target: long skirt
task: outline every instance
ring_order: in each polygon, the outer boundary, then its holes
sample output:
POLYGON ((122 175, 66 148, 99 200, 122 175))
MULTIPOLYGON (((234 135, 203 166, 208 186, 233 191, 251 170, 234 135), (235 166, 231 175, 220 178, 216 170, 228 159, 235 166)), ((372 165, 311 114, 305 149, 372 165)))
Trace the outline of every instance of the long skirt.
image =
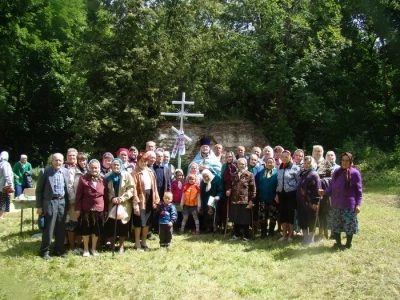
POLYGON ((332 231, 337 233, 344 232, 347 234, 358 234, 358 222, 357 215, 353 209, 349 209, 335 208, 332 207, 329 213, 328 220, 328 226, 332 231))
POLYGON ((116 220, 112 218, 108 218, 108 219, 104 226, 105 234, 106 237, 110 238, 114 237, 115 226, 115 222, 117 222, 116 231, 116 236, 123 237, 127 237, 129 234, 130 227, 128 222, 125 224, 122 223, 121 220, 116 220))
POLYGON ((259 205, 259 220, 262 221, 267 221, 269 218, 271 222, 275 222, 277 221, 279 208, 277 203, 274 201, 270 203, 264 202, 260 202, 259 205))
POLYGON ((278 193, 279 203, 279 218, 281 223, 286 223, 293 224, 294 222, 295 210, 297 205, 296 192, 297 191, 292 191, 290 192, 280 192, 278 193))
POLYGON ((91 235, 93 234, 97 236, 101 236, 102 230, 103 230, 104 216, 103 212, 91 211, 81 211, 81 214, 78 220, 78 224, 77 233, 80 235, 84 236, 91 235))
POLYGON ((251 224, 251 216, 252 210, 247 208, 247 204, 231 204, 230 207, 229 216, 229 220, 232 222, 236 224, 251 224))
POLYGON ((9 212, 10 210, 10 195, 6 193, 0 192, 0 211, 9 212))

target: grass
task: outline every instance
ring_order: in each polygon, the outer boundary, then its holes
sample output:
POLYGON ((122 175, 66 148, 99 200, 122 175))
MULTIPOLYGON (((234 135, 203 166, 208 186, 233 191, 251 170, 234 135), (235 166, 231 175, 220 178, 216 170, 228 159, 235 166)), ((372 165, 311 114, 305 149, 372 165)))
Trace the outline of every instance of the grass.
POLYGON ((331 252, 332 241, 324 241, 315 246, 305 249, 300 246, 300 236, 292 244, 257 239, 246 244, 238 241, 231 241, 221 235, 175 235, 171 251, 159 250, 157 241, 149 241, 150 252, 136 252, 129 249, 121 256, 117 255, 113 258, 111 252, 102 252, 99 257, 84 258, 70 254, 66 259, 53 258, 49 263, 36 256, 41 242, 31 237, 29 213, 24 221, 24 235, 19 235, 19 212, 7 214, 5 219, 0 221, 0 299, 208 299, 400 299, 400 240, 398 232, 400 225, 400 197, 369 192, 364 195, 364 203, 359 217, 360 233, 354 237, 352 249, 342 252, 331 252))

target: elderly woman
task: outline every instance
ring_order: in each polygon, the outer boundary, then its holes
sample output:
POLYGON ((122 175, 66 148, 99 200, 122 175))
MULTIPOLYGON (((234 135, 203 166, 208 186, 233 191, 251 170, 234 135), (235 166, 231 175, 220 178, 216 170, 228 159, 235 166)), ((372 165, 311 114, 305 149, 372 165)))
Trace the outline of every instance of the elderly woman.
POLYGON ((149 228, 151 211, 159 206, 160 200, 157 188, 156 178, 153 171, 147 166, 148 162, 148 157, 146 153, 141 152, 138 157, 138 162, 134 171, 131 173, 133 178, 136 191, 133 196, 133 202, 134 214, 132 218, 134 228, 135 242, 134 249, 139 250, 149 251, 147 244, 147 236, 149 228), (142 240, 140 245, 140 239, 142 240))
POLYGON ((89 162, 89 168, 90 174, 87 174, 80 177, 76 192, 75 203, 75 212, 78 219, 78 234, 82 236, 84 246, 83 253, 83 257, 89 257, 89 237, 91 237, 91 249, 90 251, 93 256, 98 256, 99 254, 96 249, 98 237, 101 236, 102 228, 104 221, 104 210, 107 209, 106 203, 107 203, 108 192, 107 181, 101 176, 100 171, 101 166, 99 160, 94 159, 89 162))
POLYGON ((333 247, 335 249, 351 249, 353 234, 358 233, 358 223, 357 214, 359 213, 362 202, 362 180, 360 172, 353 166, 353 154, 346 152, 341 155, 341 167, 335 170, 332 176, 332 180, 328 188, 319 190, 319 196, 327 195, 331 195, 331 208, 328 219, 328 226, 333 231, 336 242, 333 247), (346 232, 346 243, 343 247, 341 240, 341 232, 346 232))
POLYGON ((303 232, 303 238, 302 245, 305 247, 314 243, 315 227, 316 216, 319 202, 318 191, 321 186, 319 176, 315 170, 316 166, 315 160, 310 156, 306 156, 304 159, 303 169, 300 173, 296 196, 297 198, 298 223, 303 232))
MULTIPOLYGON (((106 178, 108 185, 109 212, 114 205, 118 205, 116 209, 126 210, 127 217, 121 220, 109 219, 106 224, 108 238, 114 238, 115 223, 116 221, 116 235, 119 236, 119 252, 121 255, 124 251, 124 243, 129 231, 129 223, 132 213, 132 204, 131 199, 136 192, 132 176, 127 171, 123 170, 123 162, 118 158, 114 158, 111 164, 111 171, 106 178)), ((115 244, 114 239, 111 244, 115 244)))
MULTIPOLYGON (((213 221, 214 213, 216 217, 219 208, 218 203, 221 198, 223 193, 220 178, 211 173, 208 169, 204 169, 201 175, 203 180, 200 183, 200 193, 202 212, 202 226, 206 231, 208 233, 216 231, 216 225, 213 221), (212 206, 208 205, 210 197, 214 197, 214 202, 212 206)), ((218 222, 219 220, 215 221, 218 222)))
POLYGON ((31 164, 27 161, 27 156, 23 154, 20 157, 20 161, 14 164, 13 169, 14 178, 15 186, 15 197, 16 197, 20 196, 23 192, 23 190, 28 187, 25 184, 25 177, 27 176, 31 176, 32 174, 32 168, 31 164))
POLYGON ((261 159, 264 163, 265 164, 267 159, 269 158, 273 158, 274 157, 274 153, 272 147, 270 146, 266 146, 265 148, 264 146, 263 153, 263 157, 261 159))
POLYGON ((130 173, 134 170, 133 166, 129 161, 129 157, 130 153, 128 149, 124 148, 119 148, 116 154, 117 156, 117 157, 121 159, 123 164, 122 169, 130 173))
POLYGON ((226 151, 224 155, 226 162, 222 165, 221 174, 221 182, 224 193, 223 194, 223 198, 219 200, 218 204, 220 209, 219 219, 221 220, 222 226, 226 227, 228 218, 228 212, 229 198, 225 193, 232 188, 232 178, 236 175, 237 171, 237 165, 236 158, 233 151, 226 151))
POLYGON ((276 201, 279 203, 279 219, 282 226, 283 235, 278 241, 286 241, 293 242, 294 218, 297 201, 296 198, 296 193, 298 181, 298 175, 300 172, 300 168, 291 161, 291 154, 288 150, 284 150, 281 155, 282 162, 278 170, 277 180, 278 182, 276 191, 277 193, 276 201))
POLYGON ((256 188, 254 176, 253 174, 246 170, 247 162, 245 158, 239 158, 237 162, 238 169, 236 174, 232 178, 232 188, 226 191, 226 196, 231 196, 230 203, 229 219, 234 223, 234 234, 232 238, 234 240, 239 239, 241 230, 242 228, 244 232, 243 241, 247 242, 249 238, 249 226, 252 222, 252 209, 256 194, 256 188))
POLYGON ((277 219, 278 215, 278 205, 275 200, 276 196, 277 178, 277 170, 275 167, 275 162, 274 158, 270 157, 266 159, 266 166, 257 174, 255 178, 257 193, 256 199, 259 205, 259 221, 261 229, 261 238, 267 238, 267 227, 268 229, 268 236, 273 237, 277 219))
POLYGON ((101 173, 102 176, 106 176, 111 170, 111 163, 114 158, 114 156, 109 152, 105 152, 107 153, 104 153, 102 158, 101 173))
POLYGON ((10 204, 10 194, 6 193, 3 189, 3 187, 8 186, 14 187, 13 186, 13 174, 11 166, 8 162, 8 158, 9 158, 8 152, 4 151, 0 153, 0 188, 0 219, 4 219, 4 212, 9 212, 10 204))
POLYGON ((279 146, 275 146, 273 150, 274 157, 275 161, 275 167, 278 168, 279 168, 282 162, 281 159, 281 155, 284 150, 284 148, 283 147, 278 145, 279 146))
POLYGON ((82 251, 81 246, 81 236, 76 236, 76 230, 78 226, 78 220, 75 213, 75 204, 76 192, 78 188, 79 180, 82 176, 88 173, 88 169, 87 158, 86 154, 80 151, 77 156, 77 161, 76 170, 74 176, 74 180, 73 189, 70 191, 72 195, 70 199, 66 225, 65 227, 67 232, 69 244, 70 244, 70 249, 73 253, 78 254, 82 251), (76 244, 74 243, 76 239, 76 244))
POLYGON ((302 149, 296 149, 293 155, 293 163, 297 165, 302 169, 303 168, 304 152, 302 149))
MULTIPOLYGON (((325 159, 321 164, 317 171, 321 179, 321 188, 326 189, 330 185, 332 172, 340 166, 336 162, 336 154, 332 151, 327 151, 325 159)), ((318 237, 321 241, 324 237, 328 240, 328 216, 331 206, 331 201, 329 196, 325 195, 321 200, 319 210, 318 209, 319 229, 318 237)), ((333 240, 333 233, 331 233, 331 237, 333 240)))

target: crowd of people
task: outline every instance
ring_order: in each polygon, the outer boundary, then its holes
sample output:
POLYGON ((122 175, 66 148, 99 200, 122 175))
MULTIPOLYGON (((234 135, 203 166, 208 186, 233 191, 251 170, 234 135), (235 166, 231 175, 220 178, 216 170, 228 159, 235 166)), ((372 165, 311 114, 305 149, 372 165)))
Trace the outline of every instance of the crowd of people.
MULTIPOLYGON (((105 152, 101 160, 89 159, 86 154, 73 148, 68 149, 65 163, 62 153, 53 153, 50 166, 41 170, 36 185, 36 197, 37 213, 44 216, 44 225, 40 254, 46 260, 50 259, 50 246, 53 235, 55 239, 53 255, 65 257, 65 237, 68 239, 69 250, 84 257, 100 255, 97 249, 99 237, 103 246, 118 247, 118 253, 124 253, 126 239, 132 237, 134 244, 133 249, 140 251, 150 251, 146 241, 159 235, 160 247, 170 248, 174 226, 182 235, 191 230, 194 234, 219 232, 227 234, 228 223, 233 223, 231 239, 246 242, 260 233, 260 238, 276 238, 280 242, 292 242, 295 234, 302 234, 302 246, 307 247, 319 240, 331 238, 336 240, 333 248, 342 250, 351 248, 353 235, 358 232, 357 215, 360 211, 362 199, 362 182, 360 172, 354 167, 352 153, 342 153, 337 165, 334 151, 327 151, 325 158, 322 146, 313 146, 312 155, 305 156, 305 151, 298 149, 292 153, 280 146, 253 147, 247 155, 244 146, 238 146, 236 152, 223 150, 223 145, 215 144, 212 151, 210 138, 202 138, 200 150, 189 165, 187 171, 175 168, 170 162, 170 152, 157 147, 153 141, 146 142, 146 151, 139 152, 135 146, 118 149, 115 156, 110 152, 105 152), (346 243, 342 245, 341 232, 346 233, 346 243)), ((28 184, 33 170, 25 155, 21 155, 20 160, 11 169, 6 151, 0 154, 0 187, 14 186, 17 198, 28 184)), ((0 194, 0 217, 9 210, 10 190, 1 189, 0 194)))

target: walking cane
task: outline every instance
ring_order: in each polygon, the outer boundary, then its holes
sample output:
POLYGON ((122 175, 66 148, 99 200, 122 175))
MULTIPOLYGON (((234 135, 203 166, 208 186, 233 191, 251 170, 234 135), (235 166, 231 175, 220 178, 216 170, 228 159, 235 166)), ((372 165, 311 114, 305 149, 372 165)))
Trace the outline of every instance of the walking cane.
POLYGON ((115 220, 114 233, 113 243, 112 250, 112 257, 114 257, 115 252, 115 248, 116 234, 117 226, 118 206, 120 205, 116 204, 115 220))
POLYGON ((224 238, 226 235, 227 229, 229 218, 229 207, 230 197, 231 196, 227 197, 227 211, 226 220, 224 232, 224 238))
MULTIPOLYGON (((216 232, 216 211, 217 205, 215 204, 213 221, 213 236, 216 232)), ((215 200, 214 202, 215 203, 215 200)))
POLYGON ((323 196, 320 196, 319 199, 317 206, 316 213, 316 217, 314 225, 314 233, 316 229, 317 222, 317 220, 320 227, 319 217, 319 213, 320 203, 322 200, 323 196))
POLYGON ((254 224, 253 209, 254 205, 253 205, 250 210, 251 212, 251 217, 252 233, 252 238, 255 239, 254 228, 254 224))

